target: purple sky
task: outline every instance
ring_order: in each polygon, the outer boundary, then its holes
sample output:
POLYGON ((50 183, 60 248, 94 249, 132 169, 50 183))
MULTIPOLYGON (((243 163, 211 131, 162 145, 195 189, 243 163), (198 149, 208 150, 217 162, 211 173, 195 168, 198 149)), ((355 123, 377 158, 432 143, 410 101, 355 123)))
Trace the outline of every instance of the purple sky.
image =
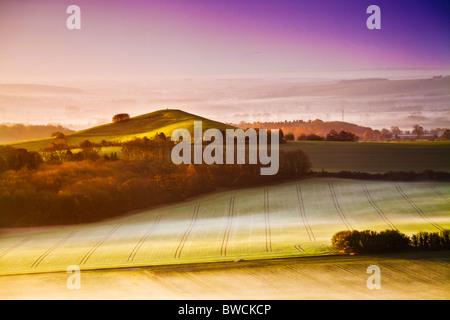
POLYGON ((177 75, 226 74, 249 74, 273 72, 290 72, 393 68, 450 68, 450 1, 424 0, 342 0, 180 0, 132 1, 102 0, 0 0, 0 81, 8 81, 11 77, 48 76, 70 77, 75 75, 88 77, 177 75), (80 5, 82 15, 82 30, 70 31, 66 28, 66 8, 71 4, 80 5), (366 9, 371 3, 381 7, 382 30, 367 30, 366 25, 366 9))

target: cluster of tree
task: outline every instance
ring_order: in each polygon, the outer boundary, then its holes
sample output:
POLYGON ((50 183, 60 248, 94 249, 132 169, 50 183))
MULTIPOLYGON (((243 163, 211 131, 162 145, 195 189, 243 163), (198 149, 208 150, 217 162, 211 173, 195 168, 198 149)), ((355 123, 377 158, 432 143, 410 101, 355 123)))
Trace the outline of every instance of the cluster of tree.
POLYGON ((123 159, 131 161, 136 160, 155 160, 166 163, 170 160, 171 151, 174 145, 172 141, 166 137, 164 133, 156 133, 153 139, 150 139, 146 137, 140 138, 135 138, 129 141, 122 143, 122 155, 123 159))
MULTIPOLYGON (((256 122, 252 123, 242 122, 239 124, 231 124, 241 128, 252 128, 279 129, 285 132, 285 140, 300 140, 320 141, 326 139, 331 130, 338 132, 346 132, 351 133, 360 140, 367 141, 399 141, 420 139, 425 137, 431 140, 450 140, 450 130, 445 128, 424 129, 423 127, 417 124, 412 127, 412 130, 402 130, 397 126, 393 126, 389 129, 384 128, 380 130, 361 126, 355 124, 337 121, 325 122, 318 119, 305 121, 300 120, 277 122, 256 122)), ((334 138, 334 134, 329 138, 334 138)))
MULTIPOLYGON (((280 161, 278 174, 271 176, 260 176, 260 165, 241 164, 229 165, 176 165, 171 162, 163 162, 156 156, 144 161, 139 158, 132 160, 106 161, 102 158, 96 160, 66 161, 55 164, 51 162, 43 163, 36 168, 21 167, 21 170, 7 170, 0 173, 0 226, 7 227, 71 224, 94 221, 123 214, 130 211, 147 208, 156 205, 178 201, 220 188, 253 186, 258 184, 303 177, 309 172, 311 165, 307 156, 300 150, 280 151, 280 161)), ((82 143, 87 153, 96 148, 87 143, 82 143)), ((134 143, 146 145, 145 139, 136 139, 134 143)))
POLYGON ((327 134, 332 130, 336 130, 338 132, 344 131, 352 133, 359 137, 362 137, 365 131, 372 129, 368 127, 365 127, 350 123, 338 121, 323 121, 319 119, 306 121, 302 120, 271 122, 255 122, 251 123, 243 122, 232 125, 242 128, 250 128, 273 129, 279 129, 289 134, 290 133, 298 139, 301 137, 307 137, 312 134, 319 137, 325 138, 327 134))
POLYGON ((440 232, 420 232, 411 236, 411 244, 414 248, 426 250, 441 249, 450 249, 450 230, 445 230, 440 232))
POLYGON ((28 140, 41 138, 50 137, 53 132, 58 131, 67 134, 74 132, 74 131, 59 125, 58 126, 52 125, 26 125, 22 124, 6 125, 2 124, 0 127, 0 143, 6 143, 23 140, 28 140))
POLYGON ((351 132, 345 131, 340 131, 339 133, 335 130, 331 130, 327 135, 325 139, 327 141, 334 141, 353 142, 357 142, 359 139, 360 138, 351 132))
POLYGON ((114 123, 122 122, 126 121, 130 119, 130 115, 126 113, 119 113, 121 114, 117 114, 113 116, 112 121, 114 123))
POLYGON ((386 252, 402 251, 408 248, 410 240, 408 236, 396 230, 387 230, 379 232, 368 230, 361 231, 353 230, 352 231, 346 230, 344 231, 340 231, 334 234, 331 239, 331 243, 333 248, 341 252, 350 253, 363 253, 386 252))
POLYGON ((32 169, 30 170, 36 169, 43 163, 43 159, 38 152, 30 152, 25 149, 21 148, 15 148, 8 146, 0 146, 0 173, 9 170, 18 170, 22 168, 32 169))
POLYGON ((318 135, 313 133, 307 135, 303 133, 301 135, 297 137, 297 140, 300 141, 306 140, 307 141, 323 141, 324 139, 324 137, 318 135))
POLYGON ((368 230, 361 231, 353 230, 340 231, 334 234, 331 239, 332 247, 340 252, 351 253, 378 253, 402 251, 408 250, 413 248, 420 249, 450 249, 450 241, 449 237, 450 231, 446 230, 436 233, 420 232, 409 237, 397 230, 387 230, 379 232, 368 230))
MULTIPOLYGON (((300 141, 304 140, 309 141, 339 141, 356 142, 360 139, 358 136, 351 132, 343 130, 339 132, 333 129, 324 137, 313 133, 307 135, 304 133, 298 136, 296 140, 300 141)), ((287 132, 289 133, 284 134, 284 140, 295 140, 295 135, 291 132, 287 132)))
MULTIPOLYGON (((55 135, 55 140, 43 149, 42 156, 45 163, 54 164, 60 164, 66 161, 74 161, 91 160, 95 161, 101 158, 99 154, 101 147, 103 146, 92 142, 86 139, 77 146, 69 146, 66 141, 64 136, 57 133, 55 135), (73 152, 72 149, 82 149, 78 152, 73 152)), ((117 154, 114 159, 117 160, 117 154)), ((112 154, 111 157, 115 157, 112 154)))
POLYGON ((445 128, 425 129, 417 124, 412 127, 412 130, 402 130, 397 126, 393 126, 389 129, 384 128, 380 130, 373 130, 369 128, 363 133, 362 138, 365 141, 411 141, 419 139, 426 138, 429 140, 450 140, 450 130, 445 128))

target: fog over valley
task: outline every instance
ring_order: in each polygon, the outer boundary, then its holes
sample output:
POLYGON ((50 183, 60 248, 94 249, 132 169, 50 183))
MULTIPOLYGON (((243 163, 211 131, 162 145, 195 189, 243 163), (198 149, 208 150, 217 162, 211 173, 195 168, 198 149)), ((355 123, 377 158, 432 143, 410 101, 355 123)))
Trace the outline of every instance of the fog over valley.
POLYGON ((379 129, 396 126, 408 131, 415 123, 429 129, 450 126, 450 77, 437 75, 420 79, 402 79, 372 78, 340 80, 324 79, 276 78, 195 78, 151 80, 118 82, 113 81, 77 82, 62 85, 10 83, 0 84, 0 123, 57 124, 76 130, 110 122, 113 115, 124 111, 132 116, 167 108, 179 109, 219 121, 229 123, 303 120, 344 121, 379 129))

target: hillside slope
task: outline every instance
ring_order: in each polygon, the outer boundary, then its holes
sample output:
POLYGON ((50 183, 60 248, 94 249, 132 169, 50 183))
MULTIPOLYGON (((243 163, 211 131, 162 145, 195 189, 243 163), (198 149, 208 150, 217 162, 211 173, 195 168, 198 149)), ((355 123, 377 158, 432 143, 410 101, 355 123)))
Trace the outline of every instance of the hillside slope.
MULTIPOLYGON (((170 136, 175 129, 183 128, 189 130, 193 136, 193 129, 194 121, 202 121, 203 130, 210 128, 225 129, 234 128, 228 125, 179 110, 171 109, 165 109, 134 117, 127 121, 102 125, 83 130, 67 135, 66 138, 68 145, 78 145, 85 140, 89 140, 92 142, 99 143, 103 140, 110 141, 125 141, 133 139, 135 137, 152 137, 157 133, 163 132, 166 136, 170 136)), ((40 139, 16 142, 9 145, 19 148, 24 148, 37 151, 44 148, 53 141, 53 138, 40 139)))

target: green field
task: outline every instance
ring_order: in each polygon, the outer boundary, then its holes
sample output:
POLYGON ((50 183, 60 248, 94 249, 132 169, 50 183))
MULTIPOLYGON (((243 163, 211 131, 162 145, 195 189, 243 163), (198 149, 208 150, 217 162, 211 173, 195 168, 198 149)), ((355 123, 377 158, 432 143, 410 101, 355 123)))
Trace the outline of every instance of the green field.
POLYGON ((0 242, 0 275, 64 271, 70 265, 78 265, 83 270, 103 268, 131 267, 194 263, 293 257, 304 257, 329 254, 330 237, 339 230, 352 229, 361 230, 368 229, 375 230, 396 229, 409 235, 421 231, 435 232, 450 228, 450 184, 426 182, 418 183, 398 183, 335 179, 310 179, 268 186, 215 193, 177 204, 165 206, 106 221, 39 231, 20 233, 3 230, 0 242))
POLYGON ((421 172, 425 170, 444 171, 450 171, 450 141, 432 142, 357 142, 311 141, 289 141, 285 144, 281 145, 281 150, 287 150, 300 148, 308 155, 312 163, 313 170, 318 171, 324 170, 329 172, 346 171, 357 171, 375 173, 381 173, 391 171, 408 171, 421 172))

